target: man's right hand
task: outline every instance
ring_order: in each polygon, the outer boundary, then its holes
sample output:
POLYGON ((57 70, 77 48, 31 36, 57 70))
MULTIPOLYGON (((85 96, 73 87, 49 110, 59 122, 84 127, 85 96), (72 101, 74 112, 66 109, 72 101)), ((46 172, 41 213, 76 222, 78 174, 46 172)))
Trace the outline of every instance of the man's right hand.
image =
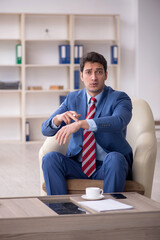
POLYGON ((78 118, 82 115, 76 113, 75 111, 67 111, 67 112, 60 114, 56 115, 53 120, 54 124, 57 126, 58 126, 64 121, 67 125, 71 123, 72 119, 73 120, 76 122, 80 119, 78 118))

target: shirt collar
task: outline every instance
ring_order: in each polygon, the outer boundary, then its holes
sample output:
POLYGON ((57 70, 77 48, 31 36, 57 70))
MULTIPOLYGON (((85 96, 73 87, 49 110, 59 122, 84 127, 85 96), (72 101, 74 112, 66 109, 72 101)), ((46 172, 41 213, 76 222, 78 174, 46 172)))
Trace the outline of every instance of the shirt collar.
MULTIPOLYGON (((101 92, 93 98, 96 98, 97 102, 96 101, 96 105, 100 99, 102 95, 103 91, 101 92)), ((90 100, 92 96, 90 96, 87 92, 86 90, 87 96, 87 104, 91 103, 90 102, 90 100)))

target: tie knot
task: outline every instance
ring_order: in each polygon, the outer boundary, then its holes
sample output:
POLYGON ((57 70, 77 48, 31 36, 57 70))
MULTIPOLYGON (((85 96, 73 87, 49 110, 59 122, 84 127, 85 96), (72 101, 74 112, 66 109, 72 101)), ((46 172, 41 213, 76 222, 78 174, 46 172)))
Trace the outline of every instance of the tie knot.
POLYGON ((91 102, 97 103, 95 102, 97 101, 96 98, 92 97, 91 97, 91 102))

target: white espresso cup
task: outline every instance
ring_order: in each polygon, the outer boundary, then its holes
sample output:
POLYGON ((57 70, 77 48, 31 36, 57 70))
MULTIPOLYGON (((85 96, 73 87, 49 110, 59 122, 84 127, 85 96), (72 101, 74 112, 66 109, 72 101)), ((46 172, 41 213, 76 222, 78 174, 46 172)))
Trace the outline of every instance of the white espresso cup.
POLYGON ((86 194, 87 198, 99 198, 103 193, 103 189, 101 189, 97 187, 87 187, 86 190, 86 194))

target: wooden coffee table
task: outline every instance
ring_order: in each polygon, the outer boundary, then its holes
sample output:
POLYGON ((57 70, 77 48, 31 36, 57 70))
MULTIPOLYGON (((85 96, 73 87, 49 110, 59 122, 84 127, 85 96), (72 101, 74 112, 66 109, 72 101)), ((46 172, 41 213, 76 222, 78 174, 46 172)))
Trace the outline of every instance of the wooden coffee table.
MULTIPOLYGON (((142 239, 160 239, 160 204, 148 198, 136 193, 123 193, 128 199, 117 200, 123 203, 128 204, 133 206, 133 209, 125 210, 108 211, 101 213, 92 210, 88 208, 85 209, 90 213, 88 214, 79 214, 59 215, 48 207, 45 203, 51 203, 56 202, 60 203, 65 202, 73 202, 80 206, 81 206, 80 202, 84 201, 80 195, 51 196, 41 197, 8 198, 0 198, 0 239, 32 240, 63 239, 75 240, 84 239, 90 240, 113 239, 111 240, 118 239, 118 240, 125 239, 135 240, 142 239)), ((110 194, 105 194, 105 199, 113 199, 110 194)))

